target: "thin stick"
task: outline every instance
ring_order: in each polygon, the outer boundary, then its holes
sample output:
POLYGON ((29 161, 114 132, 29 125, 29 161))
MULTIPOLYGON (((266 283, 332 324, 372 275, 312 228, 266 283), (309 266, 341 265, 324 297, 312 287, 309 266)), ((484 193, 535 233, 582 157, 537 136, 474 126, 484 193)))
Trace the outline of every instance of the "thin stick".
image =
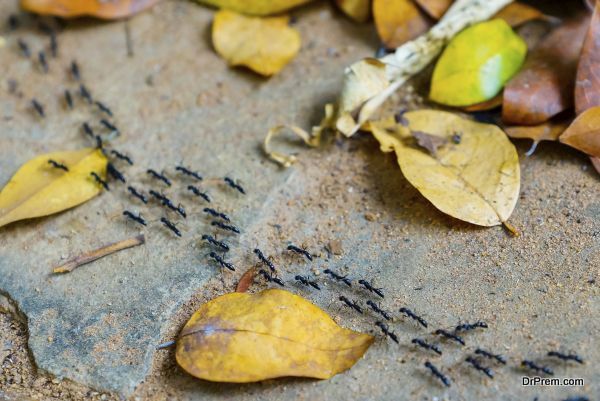
POLYGON ((140 245, 145 243, 145 238, 143 234, 135 237, 119 241, 102 247, 92 251, 81 254, 71 259, 64 264, 53 269, 53 273, 57 274, 70 272, 80 266, 94 261, 103 257, 122 250, 140 245))

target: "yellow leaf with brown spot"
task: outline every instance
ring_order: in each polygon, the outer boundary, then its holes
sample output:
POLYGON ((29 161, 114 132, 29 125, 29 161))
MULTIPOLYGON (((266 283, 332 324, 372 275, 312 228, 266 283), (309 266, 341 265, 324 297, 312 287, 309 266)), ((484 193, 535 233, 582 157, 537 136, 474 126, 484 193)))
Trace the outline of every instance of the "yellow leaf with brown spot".
POLYGON ((373 15, 378 34, 381 40, 388 48, 393 49, 410 40, 415 38, 428 30, 432 24, 427 17, 412 0, 373 0, 373 15))
POLYGON ((433 110, 419 110, 402 114, 408 125, 396 124, 390 127, 389 119, 380 124, 371 122, 369 128, 380 144, 383 152, 395 151, 399 165, 406 179, 440 210, 453 217, 482 226, 506 225, 518 199, 520 184, 520 172, 517 152, 514 146, 500 128, 494 125, 480 123, 465 119, 451 113, 433 110), (419 132, 439 137, 444 144, 436 148, 434 154, 419 146, 412 133, 419 132))
POLYGON ((263 16, 280 13, 309 2, 312 0, 196 0, 201 3, 211 5, 222 9, 226 9, 245 14, 263 16))
POLYGON ((176 358, 179 365, 191 375, 208 381, 245 383, 286 376, 308 377, 326 379, 352 367, 374 341, 372 336, 341 328, 321 309, 301 297, 283 290, 269 289, 256 294, 240 293, 230 293, 211 300, 200 307, 183 328, 177 341, 176 358))
POLYGON ((215 16, 212 29, 212 39, 216 51, 233 66, 245 66, 264 76, 270 76, 277 73, 296 56, 300 48, 301 41, 299 33, 289 26, 289 16, 284 16, 263 18, 246 16, 222 9, 215 16))
POLYGON ((52 15, 65 18, 71 18, 85 16, 90 16, 105 19, 116 19, 125 17, 136 14, 156 4, 162 0, 113 0, 109 1, 89 0, 20 0, 20 5, 23 10, 38 14, 47 15, 52 15))
POLYGON ((89 173, 94 172, 102 179, 106 179, 106 172, 107 160, 100 150, 89 148, 80 150, 51 153, 35 157, 22 166, 9 181, 0 193, 0 227, 19 220, 50 215, 71 208, 84 202, 99 194, 102 189, 89 173), (49 162, 50 160, 65 168, 55 167, 49 162))

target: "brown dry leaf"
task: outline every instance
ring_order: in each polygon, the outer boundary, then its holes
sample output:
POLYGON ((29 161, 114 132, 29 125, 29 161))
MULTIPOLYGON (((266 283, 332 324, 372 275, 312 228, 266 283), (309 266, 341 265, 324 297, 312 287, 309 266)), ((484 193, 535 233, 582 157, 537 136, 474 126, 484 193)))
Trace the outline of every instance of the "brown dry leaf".
POLYGON ((600 174, 600 158, 594 157, 590 157, 592 164, 598 173, 600 174))
POLYGON ((596 157, 600 157, 600 106, 595 106, 588 109, 575 118, 573 122, 559 138, 561 142, 586 153, 591 156, 596 157))
POLYGON ((408 128, 398 124, 389 129, 389 121, 385 121, 380 124, 371 122, 369 128, 381 145, 381 150, 385 152, 395 151, 399 165, 406 179, 442 212, 459 219, 482 226, 506 225, 518 199, 520 184, 520 173, 518 156, 514 146, 500 128, 494 125, 474 122, 450 113, 436 110, 419 110, 405 113, 404 117, 410 122, 408 128), (436 155, 417 148, 409 131, 422 131, 443 139, 447 144, 437 149, 436 155), (451 141, 458 132, 461 140, 457 142, 451 141))
POLYGON ((576 68, 584 37, 588 24, 589 16, 581 14, 579 17, 567 22, 550 33, 530 55, 521 71, 505 86, 502 118, 505 123, 517 125, 537 125, 542 123, 561 112, 573 106, 573 97, 576 68))
POLYGON ((237 12, 251 15, 264 16, 273 14, 277 14, 290 9, 309 2, 313 0, 197 0, 198 2, 210 5, 218 8, 231 10, 237 12))
POLYGON ((418 5, 430 16, 438 21, 442 17, 451 5, 454 0, 415 0, 418 5))
POLYGON ((23 10, 34 13, 45 15, 52 15, 65 18, 71 18, 85 16, 90 16, 105 19, 115 19, 127 17, 138 13, 153 6, 161 0, 113 0, 109 1, 89 0, 20 0, 20 5, 23 10))
POLYGON ((373 15, 378 34, 380 38, 387 48, 395 48, 406 42, 415 38, 428 30, 432 24, 426 15, 416 6, 412 0, 373 0, 373 15))
POLYGON ((354 20, 358 22, 366 22, 370 16, 371 0, 335 0, 337 5, 343 12, 354 20))
POLYGON ((50 215, 73 207, 87 201, 100 193, 102 189, 89 174, 93 171, 104 180, 106 175, 107 160, 100 150, 88 148, 80 150, 50 153, 36 157, 23 165, 0 192, 0 227, 19 220, 50 215), (65 166, 69 171, 53 167, 48 160, 52 160, 65 166))
POLYGON ((513 27, 517 27, 529 21, 540 19, 547 19, 548 17, 536 8, 520 2, 513 2, 508 5, 498 12, 494 17, 504 19, 507 23, 513 27))
POLYGON ((352 367, 374 341, 372 336, 341 328, 322 310, 303 298, 283 290, 269 289, 256 294, 234 292, 218 297, 201 306, 183 328, 177 341, 176 358, 179 365, 191 375, 208 381, 245 383, 286 376, 308 377, 326 379, 352 367))
POLYGON ((600 105, 600 0, 596 4, 587 34, 585 38, 576 76, 575 95, 575 104, 576 114, 578 115, 591 107, 600 105))
POLYGON ((569 123, 564 121, 549 121, 540 125, 534 126, 513 126, 505 127, 505 132, 509 137, 519 139, 533 139, 533 144, 526 154, 528 156, 532 155, 540 141, 556 141, 569 125, 569 123))
POLYGON ((289 16, 259 18, 246 16, 227 10, 221 10, 215 16, 212 29, 212 39, 216 51, 233 66, 245 66, 264 76, 270 76, 276 74, 289 62, 295 57, 299 50, 301 41, 299 33, 289 26, 289 16))

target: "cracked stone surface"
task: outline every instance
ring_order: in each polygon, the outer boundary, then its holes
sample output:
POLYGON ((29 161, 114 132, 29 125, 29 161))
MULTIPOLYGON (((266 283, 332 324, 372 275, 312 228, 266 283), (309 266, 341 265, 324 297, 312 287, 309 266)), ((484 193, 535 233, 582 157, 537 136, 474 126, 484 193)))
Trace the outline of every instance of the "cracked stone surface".
MULTIPOLYGON (((59 58, 50 60, 50 73, 42 74, 33 62, 18 55, 16 37, 25 39, 35 53, 47 44, 47 39, 30 25, 6 36, 6 45, 0 49, 1 76, 0 186, 6 182, 20 165, 37 154, 89 145, 79 127, 84 120, 96 124, 102 115, 79 100, 74 111, 66 111, 59 98, 65 88, 78 88, 66 72, 71 59, 78 59, 84 81, 94 96, 111 107, 123 136, 114 141, 115 148, 130 153, 137 164, 123 169, 132 184, 145 190, 158 187, 186 206, 188 219, 178 221, 184 237, 176 240, 158 221, 166 213, 156 205, 144 207, 131 199, 120 185, 81 206, 51 217, 16 223, 0 229, 0 292, 14 301, 29 323, 29 345, 37 365, 45 371, 99 389, 141 399, 340 399, 396 400, 401 399, 556 399, 574 394, 600 395, 599 343, 600 181, 584 156, 555 144, 542 144, 533 158, 522 157, 522 196, 511 220, 524 234, 515 240, 499 228, 481 229, 440 214, 403 179, 393 156, 381 154, 375 141, 365 135, 349 140, 333 140, 317 151, 287 144, 288 150, 300 152, 301 162, 285 171, 264 159, 259 146, 269 126, 290 122, 307 127, 319 121, 323 104, 336 98, 344 66, 373 52, 378 43, 372 27, 349 23, 325 3, 296 12, 303 41, 302 53, 278 76, 265 80, 239 69, 231 69, 213 52, 209 41, 212 10, 188 2, 168 1, 128 21, 133 41, 134 57, 127 57, 124 22, 74 21, 59 34, 59 58), (173 351, 154 351, 154 345, 173 337, 198 304, 233 288, 243 270, 255 263, 251 249, 258 246, 275 259, 285 279, 330 267, 357 276, 370 276, 387 291, 383 307, 396 312, 400 306, 408 306, 432 321, 432 328, 454 326, 460 321, 484 319, 491 329, 468 336, 468 351, 479 345, 511 356, 511 366, 499 370, 496 381, 485 381, 461 363, 467 352, 445 343, 441 359, 412 349, 410 338, 431 336, 403 319, 393 323, 402 345, 378 341, 352 370, 327 381, 284 379, 249 385, 211 384, 191 378, 173 365, 173 351), (145 168, 163 169, 174 179, 173 167, 180 162, 194 167, 207 177, 238 177, 249 193, 245 196, 214 183, 205 184, 215 206, 229 214, 243 235, 228 237, 234 248, 229 258, 239 269, 234 273, 222 272, 208 260, 199 236, 213 230, 202 209, 205 205, 185 194, 186 181, 181 179, 169 190, 145 177, 145 168), (583 366, 555 363, 558 377, 584 377, 585 388, 521 388, 522 371, 515 367, 521 358, 542 359, 551 348, 579 352, 589 361, 583 366), (139 232, 120 215, 124 209, 139 211, 151 222, 145 232, 148 244, 106 257, 62 277, 48 274, 63 259, 139 232), (310 266, 282 252, 289 241, 304 245, 321 256, 310 266), (453 378, 454 386, 445 391, 421 367, 430 358, 453 378), (47 119, 37 119, 28 108, 33 96, 46 105, 47 119), (330 240, 341 240, 342 255, 329 255, 324 249, 330 240), (16 93, 9 93, 8 79, 18 82, 16 93)), ((346 327, 376 334, 373 316, 357 318, 338 304, 339 287, 320 278, 325 286, 318 295, 292 285, 289 289, 310 298, 346 327)), ((0 3, 0 16, 16 11, 16 1, 0 3)), ((365 293, 353 288, 351 297, 364 300, 365 293)), ((527 144, 518 144, 521 157, 527 144)))

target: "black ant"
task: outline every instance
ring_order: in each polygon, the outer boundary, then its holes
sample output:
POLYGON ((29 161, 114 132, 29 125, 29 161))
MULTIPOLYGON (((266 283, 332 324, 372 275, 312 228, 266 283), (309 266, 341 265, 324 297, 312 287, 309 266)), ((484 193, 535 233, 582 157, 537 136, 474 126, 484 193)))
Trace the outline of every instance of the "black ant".
POLYGON ((279 285, 281 286, 285 286, 282 280, 275 276, 270 274, 266 271, 262 269, 260 269, 258 273, 259 274, 263 276, 268 282, 274 282, 279 285))
POLYGON ((336 273, 329 269, 325 269, 323 272, 326 274, 330 275, 332 278, 338 281, 341 281, 349 287, 351 287, 351 280, 346 277, 348 276, 342 276, 336 273))
POLYGON ((45 53, 44 51, 40 51, 38 54, 38 60, 43 72, 47 74, 49 69, 45 53))
POLYGON ((96 148, 102 150, 103 154, 104 152, 103 145, 103 141, 101 137, 98 135, 96 135, 95 138, 96 144, 96 148))
POLYGON ((19 38, 17 42, 22 54, 22 55, 28 58, 32 55, 31 54, 29 47, 26 42, 19 38))
POLYGON ((243 194, 245 194, 245 190, 238 184, 232 179, 228 177, 226 177, 225 176, 224 181, 227 185, 243 194))
POLYGON ((177 171, 179 171, 184 174, 192 177, 200 181, 204 180, 203 179, 202 175, 201 177, 197 172, 192 171, 187 168, 183 166, 178 166, 174 169, 177 171))
POLYGON ((452 142, 455 144, 460 144, 462 139, 462 134, 459 132, 455 132, 452 136, 452 142))
POLYGON ((399 344, 398 338, 394 332, 390 331, 388 325, 380 321, 377 321, 375 324, 379 327, 385 335, 389 337, 395 342, 398 344, 399 344))
POLYGON ((369 307, 370 306, 373 311, 379 314, 389 321, 391 318, 388 312, 387 312, 382 309, 374 302, 370 300, 367 300, 366 303, 369 307))
POLYGON ((348 298, 344 296, 340 296, 338 299, 344 303, 347 306, 362 314, 363 313, 362 309, 357 303, 357 302, 349 300, 348 298))
POLYGON ((440 380, 446 387, 450 387, 451 383, 451 382, 447 376, 446 376, 437 369, 433 364, 428 361, 424 362, 424 366, 428 368, 434 376, 440 380))
POLYGON ((469 356, 464 360, 468 363, 475 369, 482 372, 483 373, 487 376, 492 379, 494 378, 494 374, 492 370, 491 369, 480 364, 476 359, 469 356))
POLYGON ((151 190, 150 189, 149 194, 161 202, 161 204, 167 203, 171 203, 170 199, 169 199, 164 195, 153 190, 151 190))
POLYGON ((175 207, 171 202, 163 204, 166 206, 170 209, 176 212, 181 216, 184 218, 187 218, 187 215, 183 206, 180 203, 179 205, 175 207))
POLYGON ((444 337, 453 340, 458 343, 464 346, 465 345, 465 341, 461 337, 442 329, 437 329, 434 334, 443 336, 444 337))
POLYGON ((201 197, 210 204, 211 201, 209 197, 208 194, 205 193, 201 191, 196 187, 192 185, 188 185, 187 189, 193 193, 195 195, 201 197))
POLYGON ((133 187, 132 186, 128 186, 128 190, 132 195, 140 200, 145 204, 147 204, 148 200, 146 196, 139 192, 133 187))
POLYGON ((65 101, 69 109, 73 109, 73 100, 71 94, 69 90, 65 90, 64 93, 65 101))
POLYGON ((470 324, 471 323, 462 324, 458 325, 455 329, 456 332, 465 331, 470 331, 479 328, 488 328, 488 327, 487 323, 481 321, 477 321, 477 322, 470 324))
POLYGON ((17 16, 13 14, 11 14, 8 18, 8 27, 10 31, 12 31, 16 30, 19 26, 20 25, 19 20, 17 16))
POLYGON ((403 126, 408 126, 409 124, 408 120, 404 117, 404 114, 408 111, 405 109, 401 109, 401 110, 397 112, 394 116, 394 119, 397 124, 401 124, 403 126))
POLYGON ((570 397, 566 399, 562 400, 565 401, 589 401, 591 400, 587 397, 583 396, 573 396, 575 397, 570 397))
POLYGON ((381 288, 377 288, 373 287, 371 283, 370 283, 365 280, 361 279, 362 280, 358 280, 358 283, 364 286, 367 290, 376 294, 382 298, 384 298, 384 295, 381 288))
POLYGON ((226 214, 219 212, 214 209, 206 207, 202 210, 206 213, 213 216, 213 217, 217 217, 222 219, 225 221, 229 222, 231 221, 230 219, 226 214))
POLYGON ((182 236, 180 230, 170 221, 164 217, 161 217, 160 221, 177 236, 180 237, 182 236))
POLYGON ((36 111, 40 117, 44 118, 45 116, 44 108, 42 104, 37 101, 36 99, 32 99, 31 102, 31 103, 33 107, 36 111))
POLYGON ((231 249, 230 248, 227 244, 221 241, 216 240, 215 238, 209 235, 206 234, 202 235, 202 240, 204 240, 210 243, 223 249, 225 251, 223 252, 227 252, 231 249))
POLYGON ((419 338, 413 338, 411 342, 416 345, 422 347, 422 348, 430 350, 438 354, 438 355, 442 355, 442 351, 441 350, 437 345, 428 343, 424 340, 419 338))
POLYGON ((475 354, 481 355, 487 358, 496 360, 498 362, 504 365, 507 363, 506 358, 502 355, 498 354, 494 354, 485 350, 479 348, 475 350, 475 354))
POLYGON ((555 373, 549 368, 544 366, 540 366, 535 363, 532 361, 526 360, 521 361, 521 366, 526 367, 537 372, 542 372, 551 376, 555 373))
POLYGON ((95 101, 96 106, 103 112, 110 116, 111 117, 113 117, 113 113, 110 108, 106 106, 106 105, 99 101, 95 101))
POLYGON ((404 314, 408 317, 416 321, 424 327, 427 328, 428 326, 427 322, 422 318, 409 309, 404 307, 401 307, 399 311, 404 314))
POLYGON ((106 190, 109 191, 109 187, 106 181, 105 181, 95 172, 91 172, 90 174, 96 181, 98 183, 106 190))
POLYGON ((90 104, 93 102, 92 97, 89 91, 84 84, 80 84, 79 90, 80 96, 84 99, 90 104))
POLYGON ((53 58, 55 58, 57 57, 58 49, 58 44, 56 36, 57 35, 53 32, 51 32, 50 35, 50 52, 53 58))
POLYGON ((71 63, 70 68, 71 74, 74 80, 79 81, 80 79, 80 72, 79 67, 76 61, 74 59, 71 63))
POLYGON ((92 138, 95 136, 93 131, 90 125, 86 122, 85 121, 82 125, 82 127, 85 133, 92 138))
POLYGON ((302 248, 298 247, 294 245, 288 245, 287 250, 291 251, 304 256, 310 261, 314 260, 313 259, 312 255, 306 250, 302 248))
POLYGON ((574 361, 580 364, 583 364, 584 362, 582 358, 575 354, 566 354, 555 351, 551 351, 547 353, 547 356, 551 357, 555 357, 560 359, 564 361, 574 361))
POLYGON ((210 225, 218 227, 224 230, 233 232, 237 234, 240 234, 240 230, 236 227, 231 225, 227 225, 219 221, 212 221, 210 225))
POLYGON ((235 267, 230 263, 225 261, 225 260, 214 252, 210 252, 209 256, 223 267, 224 267, 232 271, 235 271, 235 267))
POLYGON ((301 283, 306 286, 310 286, 318 290, 320 290, 320 289, 319 285, 315 282, 310 280, 307 276, 296 275, 295 278, 295 280, 301 283))
POLYGON ((70 171, 69 170, 67 166, 61 163, 55 161, 51 159, 49 159, 48 162, 48 164, 50 164, 55 168, 64 170, 66 172, 70 171))
POLYGON ((105 119, 101 119, 100 122, 105 128, 112 132, 116 132, 118 136, 120 133, 120 132, 116 126, 105 119))
POLYGON ((166 185, 170 187, 172 185, 170 180, 165 176, 164 175, 159 173, 152 169, 148 169, 147 172, 150 175, 154 178, 159 180, 166 184, 166 185))
POLYGON ((107 165, 107 172, 115 179, 120 181, 124 183, 126 183, 126 179, 125 178, 121 172, 117 170, 113 164, 109 162, 107 165))
POLYGON ((129 165, 133 165, 134 164, 131 158, 128 156, 117 151, 113 149, 112 151, 111 149, 111 154, 112 154, 119 159, 122 160, 126 161, 129 165))
POLYGON ((265 256, 260 249, 256 248, 253 251, 262 262, 269 267, 272 272, 276 272, 276 269, 273 263, 266 257, 265 256))
POLYGON ((144 226, 146 226, 147 225, 145 220, 141 217, 141 214, 136 215, 129 211, 125 210, 123 213, 123 215, 140 224, 144 226))

